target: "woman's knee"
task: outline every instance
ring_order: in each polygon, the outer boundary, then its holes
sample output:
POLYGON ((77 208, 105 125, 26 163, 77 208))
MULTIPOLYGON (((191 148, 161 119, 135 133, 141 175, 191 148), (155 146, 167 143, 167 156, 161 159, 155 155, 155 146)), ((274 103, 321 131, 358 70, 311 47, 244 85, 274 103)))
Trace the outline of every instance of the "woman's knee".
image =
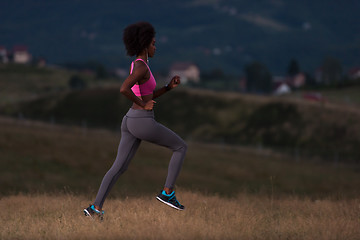
POLYGON ((185 154, 187 152, 188 146, 186 142, 182 140, 181 141, 179 144, 179 145, 175 151, 177 151, 181 152, 185 154))

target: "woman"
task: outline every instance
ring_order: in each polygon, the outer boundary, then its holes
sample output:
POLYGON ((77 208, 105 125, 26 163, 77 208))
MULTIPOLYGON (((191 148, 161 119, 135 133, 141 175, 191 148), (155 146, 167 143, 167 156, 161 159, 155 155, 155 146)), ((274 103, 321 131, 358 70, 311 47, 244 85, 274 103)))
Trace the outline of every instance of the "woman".
POLYGON ((111 189, 121 174, 125 172, 129 164, 140 144, 142 140, 148 141, 171 149, 173 153, 169 163, 168 172, 164 188, 157 197, 158 200, 178 210, 184 210, 184 206, 179 203, 175 196, 174 185, 181 168, 187 149, 186 143, 176 134, 167 128, 155 121, 153 109, 156 102, 153 100, 181 84, 179 76, 174 76, 166 86, 155 90, 156 83, 154 78, 148 65, 148 58, 154 56, 156 50, 155 43, 155 31, 152 25, 146 22, 139 22, 125 27, 123 38, 126 49, 129 56, 136 56, 136 60, 132 62, 129 75, 123 83, 119 91, 134 103, 122 120, 121 131, 121 138, 116 159, 110 169, 105 175, 101 184, 94 203, 84 210, 85 215, 93 217, 97 216, 102 219, 103 214, 102 207, 105 200, 111 189))

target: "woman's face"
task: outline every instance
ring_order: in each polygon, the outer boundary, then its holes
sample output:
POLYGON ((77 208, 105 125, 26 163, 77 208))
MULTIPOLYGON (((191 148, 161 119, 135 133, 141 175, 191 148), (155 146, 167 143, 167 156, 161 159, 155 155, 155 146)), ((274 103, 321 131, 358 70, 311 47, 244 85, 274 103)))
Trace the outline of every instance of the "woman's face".
POLYGON ((155 42, 155 38, 153 38, 151 43, 150 44, 148 48, 148 55, 149 57, 153 57, 155 53, 156 49, 155 42))

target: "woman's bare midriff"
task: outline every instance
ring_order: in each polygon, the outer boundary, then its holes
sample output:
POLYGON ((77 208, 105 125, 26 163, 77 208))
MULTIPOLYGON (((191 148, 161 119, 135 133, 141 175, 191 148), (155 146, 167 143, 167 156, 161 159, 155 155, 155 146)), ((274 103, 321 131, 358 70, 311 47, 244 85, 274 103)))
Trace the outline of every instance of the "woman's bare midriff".
MULTIPOLYGON (((142 96, 138 96, 138 98, 142 99, 145 103, 152 100, 153 96, 153 94, 149 94, 149 95, 142 96)), ((133 103, 132 108, 133 109, 139 110, 143 110, 143 107, 140 106, 135 103, 133 103)))

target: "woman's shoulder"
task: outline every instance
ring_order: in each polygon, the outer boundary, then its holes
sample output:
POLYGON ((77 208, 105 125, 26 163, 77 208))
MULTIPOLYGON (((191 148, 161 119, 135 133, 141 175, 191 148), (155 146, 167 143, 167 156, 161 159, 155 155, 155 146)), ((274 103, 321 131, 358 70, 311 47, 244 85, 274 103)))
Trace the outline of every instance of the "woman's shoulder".
POLYGON ((134 62, 133 60, 134 68, 139 69, 143 69, 141 68, 146 69, 148 68, 148 67, 146 63, 142 60, 138 59, 137 58, 134 62))
POLYGON ((133 73, 135 72, 140 75, 144 75, 148 74, 148 66, 144 63, 146 62, 140 61, 136 61, 136 59, 133 63, 134 65, 133 69, 134 69, 133 73))

